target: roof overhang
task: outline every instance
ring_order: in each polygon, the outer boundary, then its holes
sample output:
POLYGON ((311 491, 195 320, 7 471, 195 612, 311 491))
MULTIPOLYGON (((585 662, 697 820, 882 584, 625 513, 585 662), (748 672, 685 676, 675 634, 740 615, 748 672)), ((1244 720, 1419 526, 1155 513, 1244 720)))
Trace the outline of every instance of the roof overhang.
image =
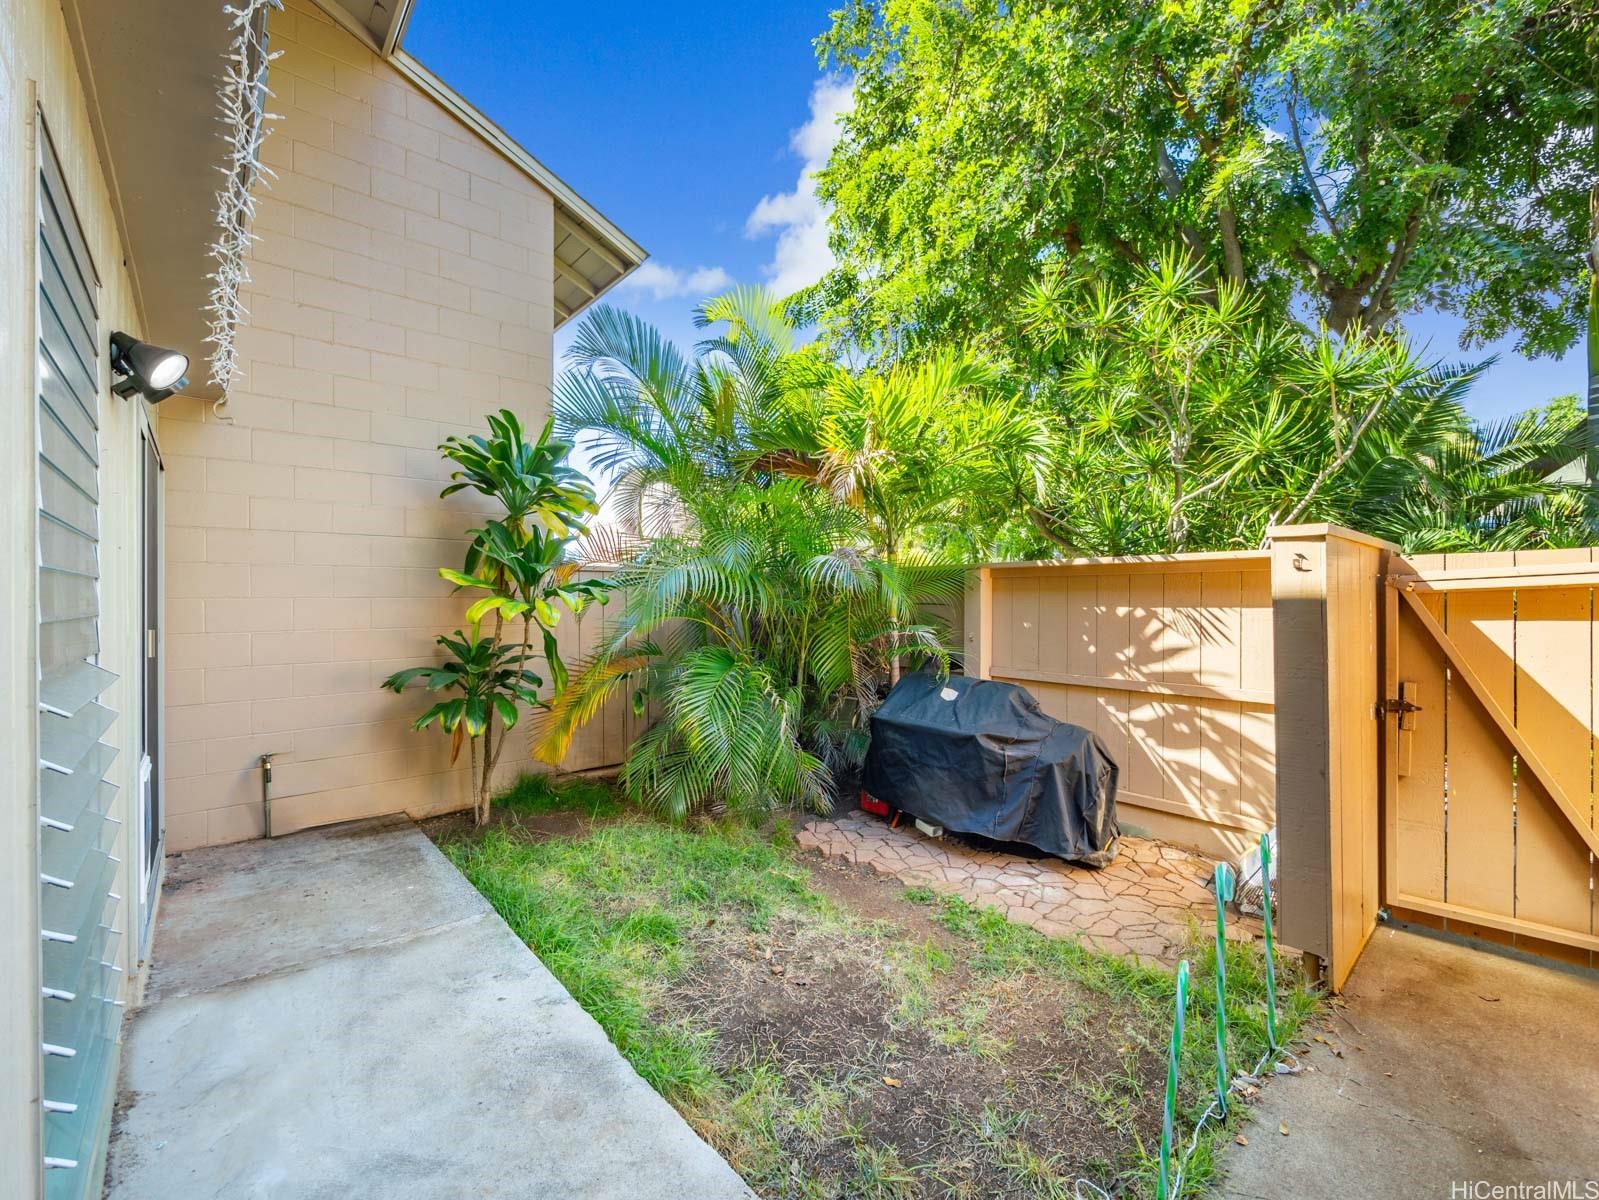
POLYGON ((390 65, 551 194, 555 207, 553 300, 557 327, 573 317, 646 260, 647 252, 605 217, 569 185, 400 45, 415 0, 315 0, 320 8, 385 58, 390 65))
POLYGON ((141 320, 140 335, 190 356, 191 394, 214 396, 217 390, 203 388, 212 245, 217 235, 215 207, 224 153, 218 118, 218 90, 234 31, 221 3, 196 5, 192 0, 65 0, 63 7, 79 66, 141 320))
POLYGON ((412 0, 345 0, 339 7, 362 27, 370 44, 385 56, 390 55, 401 42, 412 7, 412 0))
MULTIPOLYGON (((225 149, 218 119, 218 91, 234 32, 222 0, 138 0, 62 0, 74 45, 141 318, 140 335, 190 355, 192 394, 215 397, 217 390, 203 387, 212 245, 217 235, 215 206, 225 149)), ((553 196, 555 209, 553 301, 557 326, 570 319, 644 261, 646 252, 506 133, 398 45, 412 0, 315 0, 324 11, 553 196)))

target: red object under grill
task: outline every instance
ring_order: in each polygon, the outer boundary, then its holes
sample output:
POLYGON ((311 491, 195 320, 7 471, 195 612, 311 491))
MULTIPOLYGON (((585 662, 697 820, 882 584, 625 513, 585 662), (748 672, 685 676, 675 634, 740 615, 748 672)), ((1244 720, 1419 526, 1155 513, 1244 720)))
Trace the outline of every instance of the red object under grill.
POLYGON ((876 799, 863 790, 860 796, 860 806, 862 810, 886 818, 890 812, 890 807, 886 802, 876 799))

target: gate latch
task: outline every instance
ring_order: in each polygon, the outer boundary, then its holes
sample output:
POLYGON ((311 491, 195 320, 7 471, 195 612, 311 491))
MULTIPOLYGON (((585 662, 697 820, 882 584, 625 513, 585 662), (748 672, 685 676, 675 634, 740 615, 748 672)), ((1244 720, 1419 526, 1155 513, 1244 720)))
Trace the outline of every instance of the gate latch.
POLYGON ((1422 706, 1401 698, 1386 698, 1377 704, 1377 715, 1398 714, 1402 716, 1413 713, 1423 711, 1422 706))
MULTIPOLYGON (((1398 728, 1401 733, 1410 733, 1415 727, 1414 715, 1424 709, 1411 698, 1417 694, 1418 688, 1413 681, 1401 681, 1399 688, 1400 694, 1399 698, 1386 698, 1377 702, 1375 715, 1380 719, 1390 714, 1398 715, 1398 728)), ((1402 738, 1402 743, 1409 740, 1402 738)))

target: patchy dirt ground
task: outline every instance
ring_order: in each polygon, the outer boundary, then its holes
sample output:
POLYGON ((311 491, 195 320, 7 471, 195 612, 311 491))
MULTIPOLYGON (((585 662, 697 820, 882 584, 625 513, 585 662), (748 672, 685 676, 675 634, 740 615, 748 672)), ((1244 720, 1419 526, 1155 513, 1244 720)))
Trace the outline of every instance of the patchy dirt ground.
POLYGON ((1055 1194, 1080 1173, 1107 1184, 1128 1155, 1132 1137, 1159 1138, 1159 1123, 1150 1107, 1132 1102, 1161 1087, 1162 1064, 1143 1031, 1130 1028, 1091 991, 1068 981, 977 973, 963 959, 969 945, 931 917, 932 908, 906 900, 904 887, 856 868, 809 862, 815 889, 869 927, 852 935, 780 920, 763 935, 722 935, 699 947, 694 966, 667 992, 662 1014, 714 1031, 717 1065, 731 1075, 764 1065, 781 1074, 795 1108, 812 1107, 814 1120, 791 1122, 778 1137, 791 1177, 824 1184, 821 1192, 799 1186, 787 1194, 1011 1197, 1055 1194), (877 1187, 862 1159, 874 1157, 885 1165, 877 1187), (877 1147, 877 1155, 862 1154, 862 1142, 877 1147))
MULTIPOLYGON (((499 810, 487 831, 454 817, 427 822, 428 831, 602 1025, 627 1057, 767 1200, 1071 1197, 1079 1177, 1124 1196, 1151 1195, 1173 984, 1168 971, 1009 923, 1000 914, 851 865, 796 851, 779 821, 763 832, 729 825, 688 829, 662 825, 594 794, 576 812, 543 793, 499 810)), ((1191 1042, 1183 1064, 1184 1109, 1203 1109, 1215 1070, 1211 1018, 1190 1009, 1191 1042)), ((1249 1054, 1249 1008, 1232 1032, 1249 1054)), ((1247 947, 1228 971, 1248 977, 1247 947)), ((1202 958, 1194 994, 1207 996, 1202 958)))

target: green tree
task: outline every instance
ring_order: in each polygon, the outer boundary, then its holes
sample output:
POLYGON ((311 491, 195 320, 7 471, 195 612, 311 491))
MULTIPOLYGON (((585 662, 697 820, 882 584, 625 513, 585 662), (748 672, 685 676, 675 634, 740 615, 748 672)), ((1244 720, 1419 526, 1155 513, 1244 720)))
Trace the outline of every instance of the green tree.
POLYGON ((1477 372, 1428 366, 1393 336, 1311 334, 1265 316, 1259 296, 1225 281, 1213 285, 1202 267, 1174 249, 1153 268, 1138 268, 1126 287, 1065 272, 1051 273, 1020 304, 1038 403, 1054 417, 1056 456, 1039 523, 1058 547, 1072 553, 1125 554, 1257 545, 1271 525, 1313 520, 1341 522, 1422 549, 1569 544, 1582 534, 1570 486, 1546 479, 1580 450, 1580 420, 1572 403, 1483 430, 1472 423, 1461 402, 1477 372))
POLYGON ((992 374, 965 355, 945 356, 924 367, 857 380, 796 341, 779 307, 759 292, 741 292, 706 303, 700 323, 720 327, 688 359, 637 318, 602 307, 585 317, 556 390, 557 429, 595 444, 595 460, 617 475, 629 537, 601 540, 600 555, 625 562, 614 578, 628 598, 613 632, 546 717, 536 753, 557 762, 574 731, 620 688, 660 715, 631 751, 621 780, 634 799, 672 814, 817 803, 843 780, 864 753, 867 715, 903 660, 945 660, 938 630, 918 615, 923 606, 959 596, 963 571, 928 554, 981 501, 963 490, 1005 453, 982 440, 1014 423, 1035 427, 1012 406, 985 394, 992 374))
POLYGON ((1048 435, 1043 421, 984 358, 968 350, 938 351, 924 363, 852 373, 808 347, 800 347, 783 305, 760 290, 737 290, 702 304, 695 319, 702 328, 718 327, 688 359, 639 318, 601 304, 576 331, 567 369, 555 383, 555 420, 561 437, 587 439, 595 467, 614 478, 616 508, 624 531, 642 537, 680 531, 687 518, 684 500, 712 483, 806 479, 864 516, 867 547, 892 561, 906 551, 966 561, 993 550, 992 535, 1037 498, 1048 435))
POLYGON ((504 514, 473 530, 462 569, 440 568, 440 576, 460 589, 484 592, 464 612, 467 629, 435 639, 447 655, 441 664, 409 668, 392 674, 381 686, 400 694, 413 683, 422 683, 430 693, 448 693, 413 722, 418 732, 436 723, 451 739, 451 762, 457 761, 464 742, 469 748, 475 821, 482 826, 490 816, 492 779, 509 731, 517 725, 521 708, 543 708, 564 690, 568 676, 553 633, 562 608, 576 614, 594 599, 604 600, 610 585, 607 581, 572 581, 576 563, 567 560, 566 549, 587 528, 583 521, 597 510, 592 486, 566 460, 570 447, 552 436, 552 422, 547 422, 536 441, 529 443, 514 412, 488 416, 490 436, 450 437, 438 448, 456 467, 440 497, 471 489, 499 504, 504 514), (533 630, 539 630, 551 689, 541 694, 545 681, 531 669, 533 630))
POLYGON ((894 664, 907 657, 948 663, 935 629, 907 618, 922 601, 954 598, 962 590, 962 570, 910 561, 891 563, 863 551, 867 531, 859 513, 832 501, 825 492, 801 480, 781 479, 768 483, 712 484, 686 497, 691 519, 685 532, 650 540, 613 577, 627 598, 612 633, 552 706, 534 752, 545 761, 558 762, 573 732, 621 688, 632 695, 636 711, 652 710, 654 723, 631 747, 619 780, 632 801, 676 818, 703 812, 762 811, 776 805, 822 807, 865 755, 868 716, 894 664))
POLYGON ((981 337, 1002 349, 1015 340, 1017 301, 1043 263, 1066 262, 1123 280, 1176 242, 1215 284, 1249 285, 1274 312, 1288 312, 1296 296, 1336 333, 1377 333, 1423 305, 1458 311, 1477 341, 1514 331, 1526 353, 1563 353, 1583 326, 1586 196, 1593 174, 1594 71, 1584 43, 1599 20, 1594 0, 1377 0, 1360 6, 1305 0, 852 0, 818 42, 823 63, 853 74, 855 103, 817 192, 831 206, 837 267, 806 300, 837 337, 885 353, 981 337))

